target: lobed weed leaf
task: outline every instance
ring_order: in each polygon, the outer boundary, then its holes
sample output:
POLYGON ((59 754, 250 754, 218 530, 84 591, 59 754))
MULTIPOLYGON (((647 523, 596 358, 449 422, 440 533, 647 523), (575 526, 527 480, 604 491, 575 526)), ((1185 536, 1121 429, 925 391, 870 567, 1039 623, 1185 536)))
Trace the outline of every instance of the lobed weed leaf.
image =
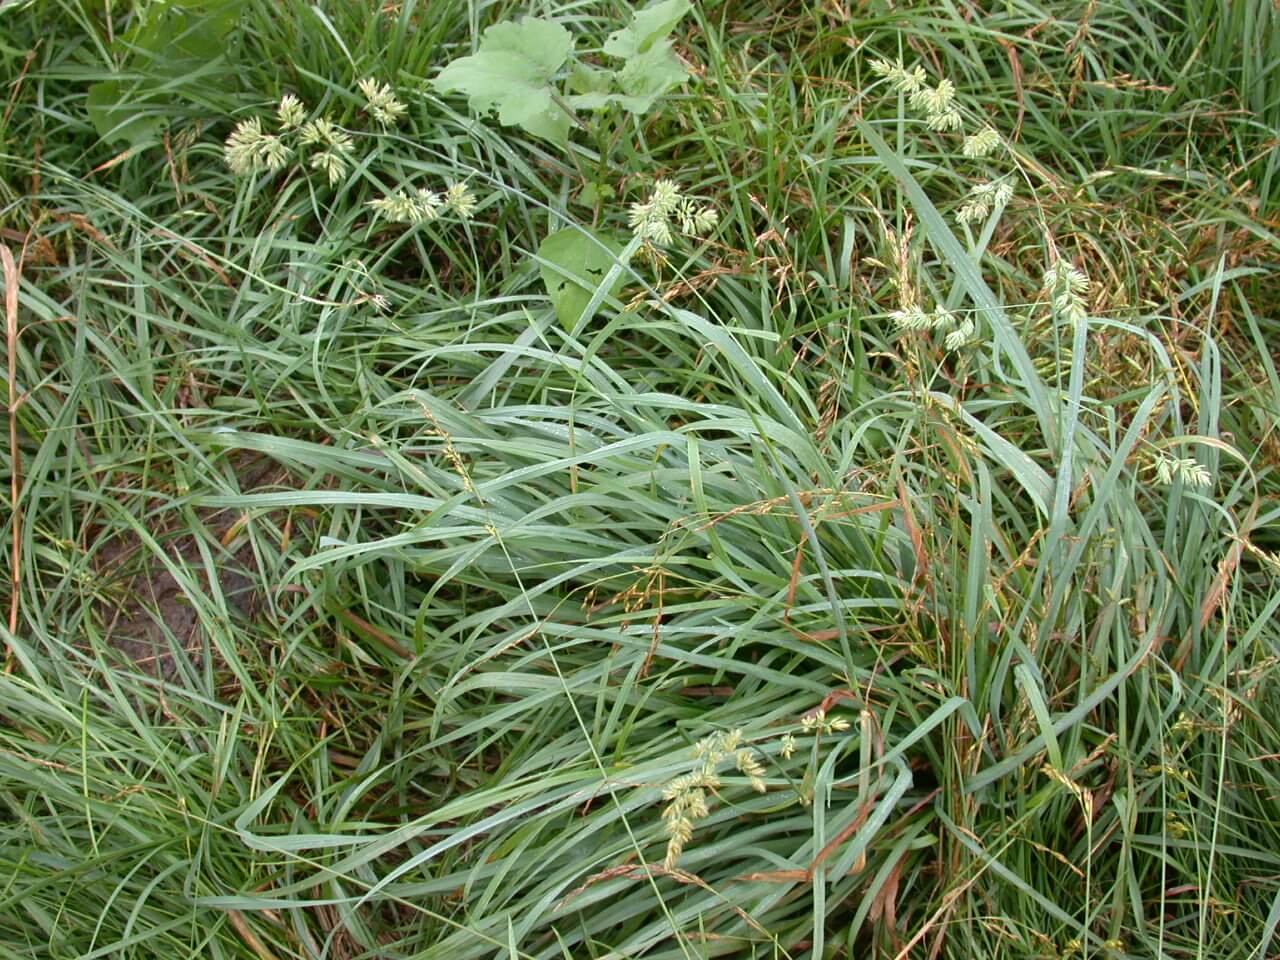
POLYGON ((484 31, 477 53, 449 63, 434 80, 433 85, 441 93, 461 92, 467 94, 471 108, 479 112, 497 111, 499 121, 505 125, 520 127, 535 135, 557 143, 566 143, 571 119, 571 114, 557 103, 552 82, 573 51, 573 37, 561 24, 527 16, 520 21, 495 24, 484 31))

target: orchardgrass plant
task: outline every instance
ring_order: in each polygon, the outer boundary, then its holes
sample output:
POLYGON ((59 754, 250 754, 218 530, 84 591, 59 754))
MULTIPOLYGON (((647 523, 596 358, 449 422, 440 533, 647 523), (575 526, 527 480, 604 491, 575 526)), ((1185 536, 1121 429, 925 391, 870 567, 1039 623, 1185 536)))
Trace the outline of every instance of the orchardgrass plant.
POLYGON ((615 957, 1261 960, 1280 947, 1280 628, 1280 374, 1275 222, 1280 191, 1280 12, 1267 0, 1175 5, 987 4, 981 18, 947 4, 546 3, 50 0, 0 9, 1 108, 0 260, 8 396, 4 538, 11 574, 0 587, 0 952, 27 957, 561 959, 615 957))

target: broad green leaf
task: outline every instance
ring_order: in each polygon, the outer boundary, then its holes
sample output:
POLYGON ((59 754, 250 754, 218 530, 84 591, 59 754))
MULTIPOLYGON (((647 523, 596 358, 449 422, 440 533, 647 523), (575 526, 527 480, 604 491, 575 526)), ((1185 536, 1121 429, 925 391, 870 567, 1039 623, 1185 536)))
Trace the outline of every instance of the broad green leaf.
POLYGON ((647 52, 661 41, 665 40, 678 22, 693 8, 689 0, 664 0, 636 12, 631 23, 626 27, 611 34, 603 48, 604 53, 624 59, 628 59, 647 52))
POLYGON ((566 98, 570 106, 577 109, 596 110, 603 108, 616 99, 614 90, 617 73, 585 64, 577 64, 569 78, 568 87, 572 94, 566 98))
MULTIPOLYGON (((539 247, 537 255, 542 262, 541 275, 558 317, 566 329, 574 330, 591 317, 584 316, 598 287, 605 282, 610 270, 617 262, 624 248, 615 239, 576 227, 569 227, 550 234, 539 247)), ((624 277, 618 276, 607 293, 614 294, 624 285, 624 277)))
POLYGON ((101 138, 107 142, 126 141, 133 148, 155 139, 168 116, 160 106, 147 104, 145 97, 137 95, 138 85, 115 80, 108 80, 93 84, 86 98, 86 108, 90 119, 101 138))
POLYGON ((614 71, 603 69, 586 64, 579 63, 575 65, 569 77, 568 88, 574 95, 584 95, 594 93, 607 93, 611 91, 615 75, 614 71))
POLYGON ((594 111, 602 109, 610 104, 622 100, 621 95, 615 93, 599 92, 589 92, 584 94, 572 95, 566 98, 567 104, 574 109, 590 110, 594 111))
POLYGON ((658 98, 687 78, 687 72, 673 52, 669 40, 662 41, 628 59, 618 74, 618 83, 623 95, 618 101, 624 108, 634 114, 643 114, 648 112, 658 98))
POLYGON ((135 147, 152 140, 162 126, 179 113, 183 89, 217 82, 209 69, 227 54, 229 36, 236 23, 243 0, 170 0, 152 7, 146 20, 116 40, 112 49, 124 55, 127 74, 94 84, 87 93, 86 110, 99 135, 108 142, 125 141, 135 147))
POLYGON ((576 71, 571 86, 575 95, 567 99, 577 109, 599 110, 614 102, 635 115, 647 114, 659 97, 686 79, 688 73, 675 54, 668 36, 679 21, 692 8, 688 0, 664 0, 634 14, 631 24, 611 35, 603 48, 605 54, 626 60, 617 71, 582 68, 576 71))
POLYGON ((576 93, 566 98, 569 105, 575 109, 599 110, 614 102, 633 114, 642 115, 651 110, 657 99, 687 78, 687 72, 675 55, 669 41, 663 40, 628 59, 618 71, 605 71, 596 69, 576 71, 570 86, 576 93))
POLYGON ((607 202, 616 198, 616 191, 610 184, 603 183, 588 182, 580 192, 576 201, 588 207, 594 207, 598 203, 607 202))
POLYGON ((477 53, 449 63, 434 80, 432 85, 441 93, 463 92, 468 96, 470 107, 477 112, 497 111, 499 121, 505 125, 520 127, 533 134, 558 143, 566 142, 572 116, 556 102, 551 83, 573 51, 573 38, 561 24, 526 16, 522 21, 499 23, 484 30, 477 53))

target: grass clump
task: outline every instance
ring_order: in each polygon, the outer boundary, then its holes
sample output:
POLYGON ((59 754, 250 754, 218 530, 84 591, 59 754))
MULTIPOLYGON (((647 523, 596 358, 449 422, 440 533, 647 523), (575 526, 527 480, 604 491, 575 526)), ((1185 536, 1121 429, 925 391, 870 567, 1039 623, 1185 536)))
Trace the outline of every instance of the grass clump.
POLYGON ((1277 442, 1274 11, 1268 3, 1008 7, 978 18, 924 5, 602 4, 54 3, 0 11, 0 54, 10 69, 0 177, 10 435, 0 454, 10 482, 0 730, 0 944, 31 957, 1267 957, 1280 922, 1277 442), (447 63, 524 57, 509 89, 461 69, 434 83, 447 63), (509 38, 555 36, 555 65, 509 38))

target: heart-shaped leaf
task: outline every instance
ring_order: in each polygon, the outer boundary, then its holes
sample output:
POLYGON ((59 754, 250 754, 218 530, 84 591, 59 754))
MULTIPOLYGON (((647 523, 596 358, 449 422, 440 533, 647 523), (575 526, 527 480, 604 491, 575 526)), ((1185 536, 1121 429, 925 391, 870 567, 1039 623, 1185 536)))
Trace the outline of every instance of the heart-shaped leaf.
POLYGON ((164 124, 180 113, 183 89, 218 87, 229 74, 217 67, 228 51, 228 38, 239 17, 244 0, 166 0, 150 8, 146 20, 118 38, 112 48, 126 54, 124 74, 91 86, 85 103, 91 121, 104 141, 127 141, 132 147, 151 141, 164 124))
MULTIPOLYGON (((572 332, 591 318, 586 314, 593 298, 622 254, 623 246, 614 238, 577 227, 569 227, 550 234, 539 247, 537 255, 541 262, 541 275, 558 317, 565 328, 572 332)), ((626 282, 621 272, 609 286, 608 295, 616 294, 626 282)))

